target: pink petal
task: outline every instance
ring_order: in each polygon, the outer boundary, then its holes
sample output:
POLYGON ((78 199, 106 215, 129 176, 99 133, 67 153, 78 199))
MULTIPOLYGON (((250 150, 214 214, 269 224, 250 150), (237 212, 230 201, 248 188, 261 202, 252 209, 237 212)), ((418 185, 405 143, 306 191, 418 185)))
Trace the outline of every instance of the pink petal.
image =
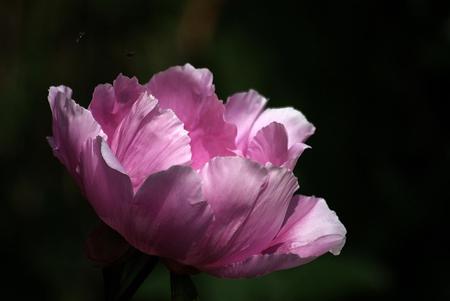
POLYGON ((133 202, 129 204, 127 223, 123 225, 121 232, 127 241, 141 251, 149 254, 162 256, 186 264, 191 264, 195 259, 190 254, 197 251, 198 242, 202 237, 212 219, 212 215, 208 204, 203 198, 201 187, 201 181, 197 173, 189 167, 175 166, 167 170, 149 176, 138 191, 133 202))
POLYGON ((171 110, 160 110, 155 99, 151 96, 148 96, 145 91, 133 105, 129 113, 118 126, 114 135, 110 141, 111 147, 131 178, 133 185, 135 189, 139 187, 148 175, 167 169, 174 165, 183 165, 189 163, 191 159, 190 144, 189 146, 190 139, 181 122, 171 110))
POLYGON ((294 191, 298 188, 296 178, 288 170, 274 167, 266 168, 254 162, 238 157, 219 157, 213 159, 204 166, 200 172, 203 182, 203 189, 205 197, 210 204, 215 216, 215 220, 208 231, 209 235, 206 244, 201 247, 210 258, 205 258, 204 265, 211 266, 221 265, 238 260, 259 252, 268 246, 279 230, 284 219, 287 207, 294 191))
POLYGON ((288 158, 286 162, 284 162, 282 166, 288 168, 288 169, 293 170, 295 167, 299 157, 306 149, 307 149, 311 147, 301 142, 299 142, 294 144, 289 148, 287 156, 288 158))
POLYGON ((187 63, 187 65, 172 67, 153 76, 148 85, 149 92, 158 99, 160 106, 165 109, 172 109, 178 117, 183 123, 191 138, 192 160, 192 164, 194 168, 200 167, 212 157, 223 155, 232 155, 231 150, 235 148, 234 141, 236 130, 232 125, 225 122, 223 118, 224 110, 224 106, 218 99, 214 91, 214 87, 212 83, 212 75, 208 69, 196 69, 187 63))
POLYGON ((282 244, 277 247, 276 252, 294 252, 303 258, 310 257, 317 257, 329 251, 338 255, 345 242, 346 229, 340 221, 334 211, 330 210, 324 199, 299 195, 296 195, 292 200, 288 214, 288 218, 272 244, 273 245, 282 244))
POLYGON ((324 200, 311 197, 295 196, 290 204, 289 217, 277 237, 272 243, 272 247, 268 249, 261 254, 257 254, 243 260, 225 266, 206 269, 208 273, 221 277, 230 278, 246 278, 264 275, 279 270, 295 267, 309 262, 329 251, 337 255, 344 244, 346 231, 343 225, 339 221, 333 211, 329 210, 324 200))
POLYGON ((283 165, 288 159, 289 154, 287 145, 288 143, 288 139, 286 131, 283 125, 277 122, 273 122, 261 129, 251 141, 248 148, 246 157, 263 164, 269 162, 277 166, 283 165))
POLYGON ((253 124, 263 109, 268 100, 254 90, 250 90, 247 92, 237 93, 228 98, 225 107, 225 120, 230 123, 234 124, 237 128, 236 143, 237 148, 244 152, 247 147, 249 133, 253 124))
POLYGON ((300 112, 292 108, 287 108, 267 109, 258 117, 253 126, 250 133, 250 137, 254 137, 258 132, 261 129, 273 122, 277 122, 283 124, 286 130, 288 138, 288 148, 291 148, 295 143, 303 142, 310 136, 315 132, 315 128, 312 124, 308 122, 304 115, 300 112))
POLYGON ((89 139, 81 156, 80 169, 80 173, 82 181, 82 188, 87 198, 99 217, 108 225, 117 230, 119 225, 122 223, 124 205, 132 199, 133 193, 130 179, 125 173, 122 167, 111 151, 107 143, 100 136, 95 139, 89 139))
POLYGON ((72 90, 64 86, 50 87, 49 91, 48 100, 51 108, 53 119, 53 137, 49 137, 49 142, 55 155, 66 167, 72 175, 79 181, 79 177, 77 170, 80 159, 80 155, 84 148, 86 141, 90 138, 94 138, 99 135, 104 135, 99 125, 94 119, 91 112, 78 105, 75 101, 71 99, 72 95, 72 90))
POLYGON ((251 212, 257 200, 259 194, 266 184, 267 178, 267 171, 259 164, 237 157, 216 157, 203 166, 200 172, 203 184, 202 186, 204 195, 210 205, 215 216, 214 223, 209 231, 210 237, 207 242, 207 246, 202 247, 210 257, 204 261, 214 261, 228 254, 230 249, 233 248, 231 241, 247 218, 251 212))
POLYGON ((94 89, 93 98, 90 104, 89 109, 92 113, 94 117, 102 127, 103 131, 110 137, 112 136, 115 130, 124 117, 126 116, 134 103, 145 90, 143 86, 142 87, 134 76, 132 79, 120 74, 113 83, 113 85, 107 84, 99 85, 94 89))
POLYGON ((259 255, 254 255, 244 260, 226 266, 207 269, 205 272, 218 277, 225 278, 251 278, 265 275, 275 271, 287 269, 301 265, 310 262, 311 260, 302 258, 294 254, 257 254, 259 255))

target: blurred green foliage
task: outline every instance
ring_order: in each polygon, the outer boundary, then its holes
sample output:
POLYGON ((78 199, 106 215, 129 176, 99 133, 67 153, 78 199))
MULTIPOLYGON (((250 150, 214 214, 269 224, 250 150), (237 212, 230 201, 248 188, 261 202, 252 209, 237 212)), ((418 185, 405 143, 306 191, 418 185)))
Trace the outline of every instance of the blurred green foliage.
MULTIPOLYGON (((296 171, 303 193, 324 196, 348 228, 348 243, 339 257, 325 256, 303 267, 252 280, 226 280, 200 275, 194 277, 203 300, 380 300, 397 299, 442 300, 450 298, 447 272, 450 268, 445 228, 450 194, 447 188, 450 150, 447 104, 450 97, 450 4, 443 1, 408 0, 398 1, 244 1, 208 0, 117 1, 1 0, 0 5, 0 156, 2 169, 0 218, 4 283, 0 295, 1 300, 99 300, 102 296, 101 272, 83 257, 83 240, 98 220, 60 163, 53 157, 45 139, 51 132, 51 117, 46 98, 49 85, 64 84, 73 88, 75 100, 86 106, 95 85, 111 81, 121 72, 145 82, 155 73, 173 65, 189 62, 198 67, 208 67, 214 72, 217 94, 223 99, 234 92, 253 88, 270 98, 270 106, 293 106, 301 110, 317 127, 316 135, 308 142, 314 147, 303 155, 296 171)), ((168 273, 160 266, 147 280, 134 300, 169 300, 168 273)))

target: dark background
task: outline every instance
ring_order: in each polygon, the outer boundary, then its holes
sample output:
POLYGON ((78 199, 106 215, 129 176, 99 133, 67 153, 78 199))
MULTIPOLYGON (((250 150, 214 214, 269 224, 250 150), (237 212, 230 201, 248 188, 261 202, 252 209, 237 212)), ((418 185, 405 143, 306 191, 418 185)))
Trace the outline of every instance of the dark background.
MULTIPOLYGON (((102 274, 83 256, 83 241, 97 219, 62 165, 53 157, 45 137, 51 133, 51 116, 47 101, 47 90, 50 85, 63 84, 73 87, 75 99, 86 107, 96 84, 113 81, 120 71, 145 83, 152 74, 173 65, 189 62, 198 67, 207 67, 214 73, 217 94, 223 99, 234 92, 253 88, 270 98, 270 106, 293 106, 301 110, 317 127, 317 132, 308 142, 314 148, 303 155, 296 170, 302 193, 324 196, 348 229, 348 241, 340 257, 327 255, 305 266, 252 280, 223 280, 204 275, 194 277, 203 300, 436 300, 450 300, 448 235, 450 145, 447 103, 450 97, 450 3, 446 1, 411 0, 407 1, 209 1, 205 0, 177 1, 60 1, 10 1, 0 0, 0 69, 1 247, 1 300, 99 300, 102 295, 102 274)), ((147 280, 134 300, 169 300, 168 273, 160 266, 147 280)))

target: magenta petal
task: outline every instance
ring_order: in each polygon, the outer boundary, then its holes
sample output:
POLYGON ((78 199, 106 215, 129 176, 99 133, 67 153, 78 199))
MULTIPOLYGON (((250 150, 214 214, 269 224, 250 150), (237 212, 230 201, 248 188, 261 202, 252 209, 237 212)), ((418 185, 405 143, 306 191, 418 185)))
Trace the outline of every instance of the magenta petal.
POLYGON ((200 173, 202 177, 204 194, 210 204, 215 216, 214 222, 208 231, 209 235, 206 246, 202 247, 211 256, 205 261, 205 265, 212 266, 221 265, 238 260, 259 252, 268 246, 279 230, 284 219, 287 207, 294 191, 298 188, 296 179, 289 170, 278 168, 267 168, 246 159, 235 157, 219 157, 213 159, 204 166, 200 173))
POLYGON ((49 137, 49 142, 56 156, 67 168, 72 175, 79 181, 79 177, 77 170, 80 159, 80 155, 84 148, 86 141, 90 138, 94 138, 99 135, 105 135, 99 125, 94 119, 91 112, 78 105, 71 99, 72 95, 72 90, 64 86, 50 87, 49 92, 48 99, 51 109, 53 117, 53 137, 49 137))
POLYGON ((124 172, 123 168, 112 153, 107 144, 100 136, 95 139, 89 139, 86 144, 86 147, 81 156, 80 171, 84 193, 99 217, 108 225, 117 230, 122 221, 124 208, 125 204, 131 200, 133 196, 132 186, 129 178, 124 172))
POLYGON ((345 242, 346 229, 340 221, 334 211, 330 210, 324 199, 320 198, 296 195, 292 200, 288 214, 288 218, 272 244, 273 246, 277 246, 276 253, 294 253, 304 258, 311 257, 317 257, 329 251, 338 255, 345 242))
POLYGON ((288 148, 289 148, 296 143, 303 142, 310 136, 315 132, 315 128, 312 124, 308 122, 304 115, 300 112, 292 108, 280 108, 276 109, 266 109, 258 118, 255 122, 250 133, 250 137, 254 137, 258 132, 259 130, 273 122, 277 122, 283 124, 286 130, 288 138, 288 148))
POLYGON ((224 106, 218 99, 214 91, 214 87, 212 83, 212 73, 207 69, 196 69, 187 63, 186 65, 174 67, 168 69, 153 76, 148 85, 149 92, 154 95, 163 109, 171 109, 183 123, 191 138, 192 160, 192 166, 196 168, 200 167, 212 157, 223 155, 232 155, 232 151, 235 147, 234 142, 236 131, 234 126, 225 122, 223 118, 224 110, 224 106))
POLYGON ((201 187, 201 181, 197 173, 189 167, 175 166, 167 170, 152 175, 148 177, 136 194, 133 202, 129 204, 127 223, 120 231, 127 241, 135 247, 143 252, 154 255, 159 255, 188 265, 193 263, 196 259, 191 254, 198 251, 198 242, 202 237, 212 219, 212 215, 208 204, 203 198, 201 187))
POLYGON ((247 154, 246 153, 247 158, 254 160, 262 164, 269 162, 276 166, 282 166, 288 159, 289 152, 288 151, 288 139, 286 131, 283 125, 279 123, 273 122, 261 129, 251 141, 248 147, 247 154))
POLYGON ((236 143, 237 148, 243 152, 247 148, 248 136, 252 126, 256 119, 262 111, 268 100, 254 90, 250 90, 246 92, 237 93, 228 98, 225 107, 225 120, 230 123, 234 124, 237 128, 236 143))
POLYGON ((115 133, 110 142, 111 146, 117 157, 124 167, 131 179, 135 189, 139 187, 148 175, 167 169, 174 165, 183 165, 189 163, 191 159, 190 140, 187 131, 183 129, 183 124, 171 110, 160 110, 156 100, 144 92, 134 104, 128 114, 119 125, 115 133))
POLYGON ((126 116, 134 103, 145 90, 143 86, 141 86, 135 77, 129 78, 121 74, 120 74, 113 83, 113 85, 107 84, 98 85, 95 89, 93 94, 93 98, 90 104, 89 109, 92 113, 94 117, 102 127, 103 131, 108 135, 108 137, 112 136, 115 130, 124 117, 126 116))

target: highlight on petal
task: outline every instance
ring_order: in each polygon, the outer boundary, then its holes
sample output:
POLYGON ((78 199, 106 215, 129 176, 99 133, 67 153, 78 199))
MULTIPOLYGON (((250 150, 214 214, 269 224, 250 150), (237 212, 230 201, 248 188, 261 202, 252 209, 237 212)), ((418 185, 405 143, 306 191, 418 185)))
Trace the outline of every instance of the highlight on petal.
POLYGON ((119 76, 114 80, 113 85, 107 84, 98 85, 95 89, 93 94, 93 98, 90 104, 89 108, 97 122, 101 125, 103 130, 109 137, 113 135, 117 127, 122 120, 128 113, 134 103, 145 90, 145 88, 141 85, 139 83, 136 77, 129 78, 119 73, 119 76))
POLYGON ((294 144, 289 148, 287 157, 288 157, 287 161, 282 164, 282 166, 292 170, 294 169, 298 160, 300 156, 306 149, 311 148, 308 145, 301 142, 299 142, 294 144))
POLYGON ((252 161, 237 157, 216 157, 209 162, 201 169, 200 174, 203 180, 203 189, 205 197, 211 206, 215 219, 208 231, 207 240, 200 246, 210 256, 203 261, 203 266, 213 266, 222 265, 245 258, 266 248, 279 230, 284 219, 289 202, 294 192, 298 187, 296 179, 290 171, 277 167, 266 168, 252 161))
POLYGON ((117 230, 118 226, 123 222, 124 205, 133 198, 133 193, 130 179, 125 173, 122 166, 117 160, 107 144, 101 136, 95 139, 90 139, 86 142, 86 146, 81 156, 80 165, 81 186, 87 198, 99 217, 108 225, 117 230))
POLYGON ((244 151, 247 147, 249 133, 254 122, 263 110, 266 103, 267 103, 267 99, 254 90, 250 90, 247 92, 243 92, 237 93, 228 98, 225 107, 225 120, 230 123, 235 125, 237 129, 236 141, 236 145, 239 150, 244 151))
POLYGON ((225 122, 223 117, 224 111, 224 105, 219 101, 217 96, 214 91, 213 78, 211 72, 207 69, 196 69, 188 63, 187 65, 173 67, 154 75, 148 84, 148 90, 159 102, 161 108, 173 110, 177 116, 183 123, 191 138, 192 161, 192 165, 195 169, 200 167, 211 158, 216 156, 233 155, 232 151, 235 147, 234 141, 236 133, 236 130, 234 126, 225 122))
POLYGON ((252 128, 250 133, 250 137, 254 137, 258 132, 261 129, 273 122, 277 122, 283 124, 286 130, 288 138, 288 148, 290 148, 296 143, 303 142, 310 136, 315 132, 315 128, 306 118, 302 113, 292 108, 288 107, 286 108, 266 109, 257 119, 254 124, 252 128))
POLYGON ((197 173, 189 167, 181 166, 174 166, 169 169, 149 176, 137 192, 133 201, 128 204, 126 224, 122 225, 120 232, 130 244, 145 253, 169 258, 188 265, 195 259, 190 254, 197 251, 198 244, 213 218, 209 205, 203 198, 201 187, 201 180, 197 173))
POLYGON ((202 179, 202 185, 203 193, 211 208, 215 217, 214 222, 208 230, 208 236, 201 247, 207 257, 203 260, 206 262, 213 262, 219 260, 233 251, 233 238, 237 233, 247 218, 251 213, 256 203, 259 194, 266 184, 267 180, 267 171, 260 165, 251 161, 236 157, 216 157, 203 166, 199 173, 202 179))
POLYGON ((260 276, 276 271, 295 267, 309 262, 329 251, 337 255, 345 242, 345 237, 346 231, 343 225, 339 221, 334 212, 329 209, 324 200, 312 197, 296 196, 292 199, 288 212, 288 217, 279 233, 273 242, 271 247, 259 254, 254 255, 244 260, 220 267, 215 267, 205 270, 209 273, 219 277, 232 278, 246 278, 260 276))
POLYGON ((275 271, 292 268, 309 262, 313 259, 305 259, 293 254, 258 254, 247 258, 247 259, 225 266, 207 269, 206 272, 217 277, 224 278, 251 278, 265 275, 275 271))
POLYGON ((213 83, 213 76, 208 69, 197 69, 189 64, 182 66, 175 66, 154 75, 148 83, 148 91, 158 100, 161 107, 165 109, 172 109, 182 121, 188 130, 196 127, 201 115, 199 115, 206 101, 215 96, 215 91, 213 83))
POLYGON ((190 163, 191 158, 190 141, 187 131, 183 128, 183 124, 171 110, 161 110, 158 106, 157 101, 153 96, 148 95, 145 91, 133 105, 128 115, 123 118, 109 142, 113 151, 131 178, 134 188, 137 189, 142 183, 148 175, 167 169, 174 165, 182 165, 190 163))
POLYGON ((301 142, 296 143, 289 148, 288 147, 288 140, 287 133, 284 126, 281 124, 276 122, 272 122, 257 132, 256 136, 252 138, 248 146, 245 156, 250 159, 258 162, 262 164, 270 163, 276 166, 286 167, 291 170, 293 170, 298 159, 305 149, 310 148, 309 146, 301 142))
POLYGON ((282 166, 288 159, 289 152, 288 147, 288 139, 286 131, 283 125, 277 122, 273 122, 261 129, 251 141, 248 147, 247 153, 247 157, 262 164, 269 162, 277 166, 282 166))
POLYGON ((346 229, 339 220, 335 212, 330 210, 324 199, 320 198, 298 195, 296 195, 292 200, 286 221, 272 244, 282 244, 278 247, 277 252, 294 252, 302 257, 317 257, 329 251, 336 255, 339 253, 345 242, 346 229))
POLYGON ((72 90, 64 86, 57 87, 50 87, 49 91, 48 100, 51 108, 53 120, 52 126, 53 130, 53 137, 48 138, 50 144, 56 157, 63 163, 72 175, 79 181, 79 177, 77 171, 80 159, 80 155, 84 148, 87 140, 99 136, 105 136, 99 125, 92 116, 91 112, 78 105, 72 98, 72 90))

